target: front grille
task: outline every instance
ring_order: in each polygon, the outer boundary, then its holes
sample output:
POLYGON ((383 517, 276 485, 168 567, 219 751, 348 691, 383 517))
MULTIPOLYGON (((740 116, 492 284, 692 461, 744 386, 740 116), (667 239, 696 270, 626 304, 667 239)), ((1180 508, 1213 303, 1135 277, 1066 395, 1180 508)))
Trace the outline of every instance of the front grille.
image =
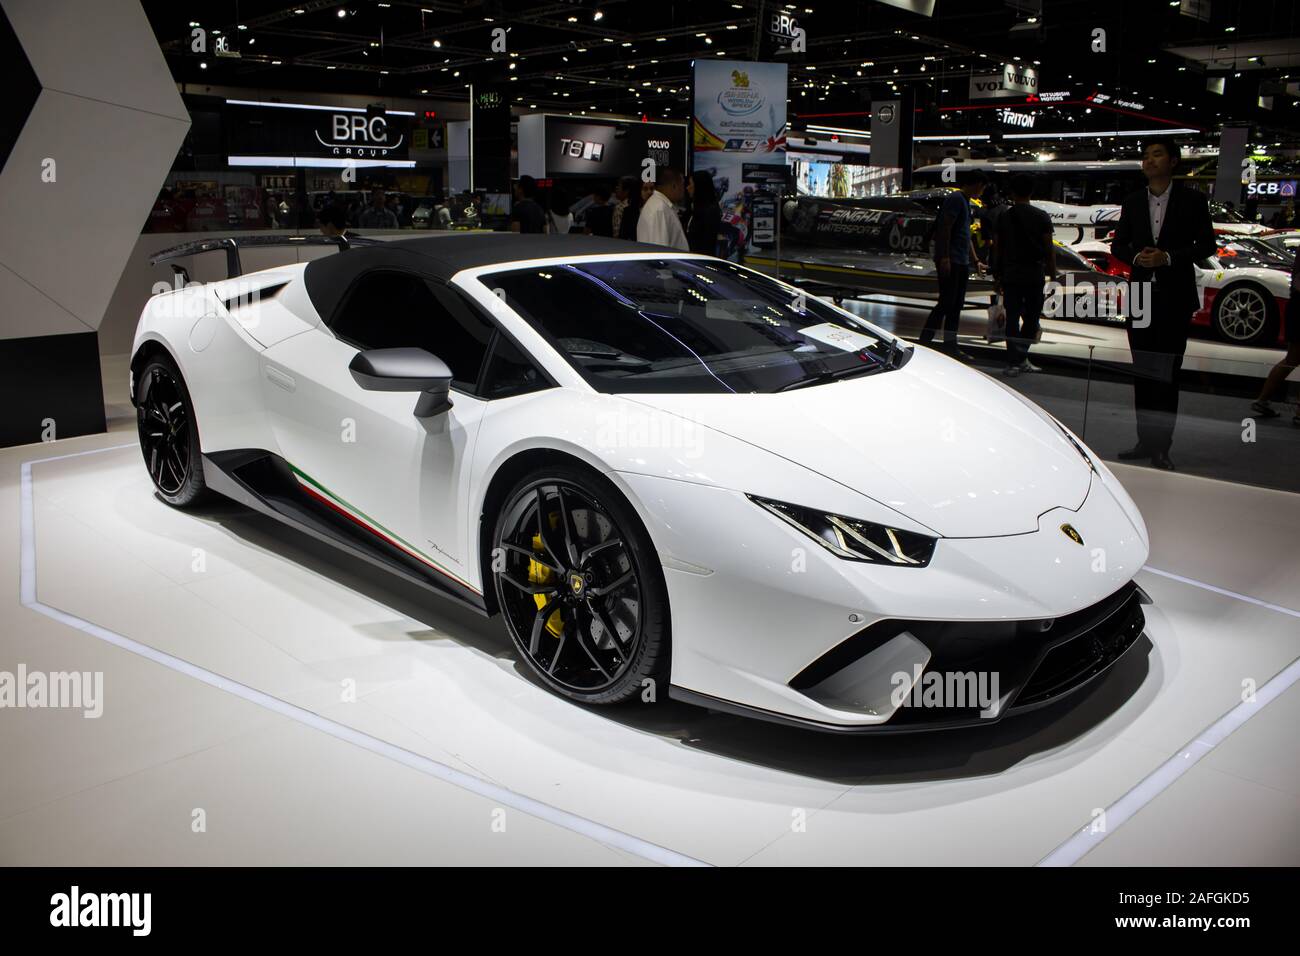
POLYGON ((1139 601, 1135 593, 1112 614, 1076 636, 1052 646, 1014 700, 1013 709, 1036 706, 1047 702, 1086 682, 1108 668, 1130 648, 1144 630, 1145 618, 1139 601))
MULTIPOLYGON (((1076 689, 1109 668, 1136 642, 1146 624, 1136 584, 1131 581, 1117 591, 1090 606, 1048 622, 1038 620, 965 622, 887 619, 873 623, 819 657, 788 682, 790 687, 817 699, 817 686, 901 633, 908 632, 928 648, 931 656, 925 673, 998 673, 1002 698, 1011 701, 1002 713, 1032 709, 1076 689)), ((899 730, 987 723, 976 707, 946 708, 902 706, 882 728, 899 730)))

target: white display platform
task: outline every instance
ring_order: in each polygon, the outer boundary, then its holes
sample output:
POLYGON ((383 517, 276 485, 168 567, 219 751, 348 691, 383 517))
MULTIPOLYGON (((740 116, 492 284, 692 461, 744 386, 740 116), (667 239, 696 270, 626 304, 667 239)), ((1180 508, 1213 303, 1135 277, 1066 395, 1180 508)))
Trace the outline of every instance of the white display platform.
POLYGON ((1120 470, 1152 527, 1152 567, 1138 578, 1152 597, 1146 636, 1108 676, 1066 704, 970 731, 861 738, 827 736, 708 712, 675 703, 586 710, 551 695, 525 674, 501 626, 397 584, 364 565, 226 501, 192 514, 174 510, 155 497, 130 431, 8 451, 2 455, 5 534, 25 569, 4 557, 2 586, 30 585, 23 601, 5 598, 0 670, 57 656, 62 667, 105 671, 105 727, 76 715, 28 712, 0 724, 7 773, 0 785, 0 863, 441 862, 799 864, 1300 863, 1300 764, 1295 734, 1300 617, 1294 606, 1297 496, 1150 471, 1120 470), (208 811, 209 833, 191 833, 190 815, 197 806, 208 811), (1244 680, 1265 689, 1254 703, 1241 703, 1244 680), (1272 568, 1246 588, 1241 570, 1272 568), (1253 524, 1232 509, 1262 510, 1253 524), (1208 531, 1199 549, 1183 543, 1208 531), (1089 826, 1105 809, 1105 830, 1089 826), (341 699, 350 680, 357 700, 341 699))

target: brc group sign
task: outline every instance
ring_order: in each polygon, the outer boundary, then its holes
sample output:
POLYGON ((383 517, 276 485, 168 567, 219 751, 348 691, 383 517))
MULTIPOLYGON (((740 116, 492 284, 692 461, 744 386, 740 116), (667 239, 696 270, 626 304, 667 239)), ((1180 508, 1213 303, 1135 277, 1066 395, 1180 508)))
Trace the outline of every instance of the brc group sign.
POLYGON ((257 103, 245 101, 227 101, 224 112, 224 132, 229 154, 247 157, 276 157, 387 160, 407 160, 410 142, 410 113, 404 112, 367 110, 354 107, 331 107, 306 104, 257 103))

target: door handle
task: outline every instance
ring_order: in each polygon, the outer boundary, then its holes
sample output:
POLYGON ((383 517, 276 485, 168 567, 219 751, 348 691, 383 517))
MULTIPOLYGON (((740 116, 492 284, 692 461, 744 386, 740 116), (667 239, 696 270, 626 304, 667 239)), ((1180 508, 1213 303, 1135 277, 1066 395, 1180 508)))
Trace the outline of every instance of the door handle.
POLYGON ((265 377, 273 384, 283 389, 288 392, 293 392, 296 388, 296 382, 293 377, 282 371, 267 364, 264 368, 265 377))

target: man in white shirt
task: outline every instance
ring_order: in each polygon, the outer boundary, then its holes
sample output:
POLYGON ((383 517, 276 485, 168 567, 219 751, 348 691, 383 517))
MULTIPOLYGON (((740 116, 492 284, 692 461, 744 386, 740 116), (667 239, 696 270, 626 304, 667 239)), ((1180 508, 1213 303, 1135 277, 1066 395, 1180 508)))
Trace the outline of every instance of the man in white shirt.
POLYGON ((684 179, 680 171, 670 167, 659 167, 655 191, 643 205, 638 220, 636 237, 638 242, 666 246, 683 251, 689 251, 688 242, 674 205, 683 200, 685 193, 684 179))

